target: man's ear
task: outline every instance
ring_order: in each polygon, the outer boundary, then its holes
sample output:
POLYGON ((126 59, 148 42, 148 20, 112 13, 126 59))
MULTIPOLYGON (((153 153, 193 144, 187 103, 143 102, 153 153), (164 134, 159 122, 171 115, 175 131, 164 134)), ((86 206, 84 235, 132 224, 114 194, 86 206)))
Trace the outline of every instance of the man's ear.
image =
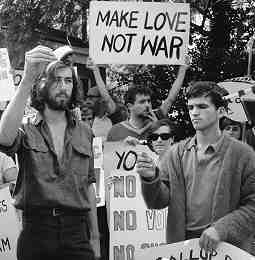
POLYGON ((221 117, 226 116, 227 112, 225 108, 222 106, 223 107, 219 107, 218 110, 219 118, 223 118, 221 117))

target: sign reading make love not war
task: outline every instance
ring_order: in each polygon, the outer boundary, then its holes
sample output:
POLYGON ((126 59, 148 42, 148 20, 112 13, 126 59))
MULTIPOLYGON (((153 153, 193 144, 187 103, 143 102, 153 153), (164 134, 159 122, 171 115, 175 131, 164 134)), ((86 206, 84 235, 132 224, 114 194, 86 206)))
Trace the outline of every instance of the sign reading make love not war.
POLYGON ((114 260, 140 260, 140 254, 144 249, 161 245, 165 243, 165 238, 167 215, 167 209, 157 210, 151 210, 147 208, 143 199, 141 191, 141 183, 140 178, 136 172, 135 168, 138 152, 146 152, 155 158, 155 154, 150 151, 148 147, 142 146, 130 146, 117 142, 113 142, 111 143, 105 143, 104 150, 104 166, 106 177, 115 176, 115 180, 110 189, 110 200, 108 204, 110 208, 109 212, 110 248, 110 259, 114 260))
POLYGON ((89 30, 89 47, 90 57, 98 64, 184 64, 184 57, 187 52, 187 47, 189 42, 190 20, 190 9, 189 4, 183 3, 176 3, 142 2, 90 1, 89 30))
POLYGON ((144 250, 140 256, 139 260, 255 260, 255 257, 240 249, 230 244, 223 242, 221 242, 216 250, 209 254, 207 253, 199 247, 199 239, 194 239, 172 244, 165 245, 155 248, 148 249, 144 250))
POLYGON ((8 54, 8 50, 5 48, 0 48, 0 101, 5 101, 12 100, 10 99, 14 96, 15 90, 15 89, 13 81, 13 77, 11 73, 10 72, 11 68, 8 54))
POLYGON ((18 219, 15 209, 11 202, 12 201, 11 196, 9 191, 9 187, 7 187, 0 190, 0 259, 9 260, 16 260, 16 244, 20 229, 20 225, 18 219))

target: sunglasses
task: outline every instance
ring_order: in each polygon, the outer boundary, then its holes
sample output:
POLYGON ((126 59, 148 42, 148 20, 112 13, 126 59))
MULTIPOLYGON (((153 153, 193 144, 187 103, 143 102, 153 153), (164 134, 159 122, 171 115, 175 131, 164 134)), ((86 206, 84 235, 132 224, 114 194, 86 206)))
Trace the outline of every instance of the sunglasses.
POLYGON ((164 141, 169 139, 170 138, 174 136, 170 133, 164 133, 158 134, 154 133, 150 135, 148 139, 152 141, 154 141, 158 140, 159 136, 161 139, 161 140, 165 140, 164 141))

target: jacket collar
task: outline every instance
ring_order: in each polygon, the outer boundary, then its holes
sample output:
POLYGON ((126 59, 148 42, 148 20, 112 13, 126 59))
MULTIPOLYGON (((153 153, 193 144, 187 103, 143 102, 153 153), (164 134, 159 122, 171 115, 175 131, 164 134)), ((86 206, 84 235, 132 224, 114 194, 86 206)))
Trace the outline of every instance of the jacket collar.
MULTIPOLYGON (((68 126, 73 127, 76 125, 78 119, 75 116, 73 112, 72 114, 72 111, 67 110, 66 113, 67 120, 68 126)), ((43 120, 45 123, 44 117, 39 111, 31 118, 30 122, 36 126, 40 124, 43 120)))
MULTIPOLYGON (((221 149, 220 148, 224 141, 225 137, 225 136, 226 135, 222 134, 218 141, 215 143, 214 144, 210 144, 206 147, 205 152, 209 150, 214 151, 212 152, 217 152, 221 149)), ((197 142, 196 135, 192 137, 187 145, 187 150, 191 150, 192 148, 197 149, 197 142)))

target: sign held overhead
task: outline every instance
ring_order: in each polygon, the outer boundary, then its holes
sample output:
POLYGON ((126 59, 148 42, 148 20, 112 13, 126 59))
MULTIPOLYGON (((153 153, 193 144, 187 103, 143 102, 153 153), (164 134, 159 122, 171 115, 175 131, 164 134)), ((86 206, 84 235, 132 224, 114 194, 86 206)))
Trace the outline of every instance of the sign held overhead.
POLYGON ((90 1, 89 31, 89 50, 91 58, 98 64, 176 64, 180 65, 185 63, 184 57, 187 52, 187 48, 189 40, 190 20, 190 11, 189 4, 177 3, 139 2, 128 2, 90 1))

